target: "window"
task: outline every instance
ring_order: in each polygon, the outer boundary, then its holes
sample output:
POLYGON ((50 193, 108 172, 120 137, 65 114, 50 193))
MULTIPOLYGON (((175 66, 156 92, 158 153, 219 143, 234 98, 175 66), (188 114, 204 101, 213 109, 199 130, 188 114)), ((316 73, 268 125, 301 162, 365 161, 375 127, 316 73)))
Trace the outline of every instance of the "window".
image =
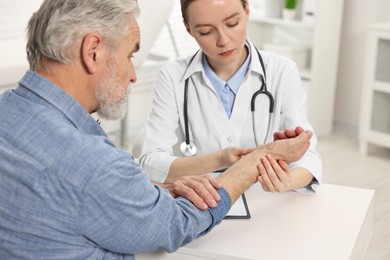
POLYGON ((16 83, 24 73, 28 66, 26 58, 26 52, 25 48, 26 40, 25 34, 28 21, 32 14, 34 12, 38 9, 43 0, 7 0, 0 0, 0 80, 0 87, 15 86, 16 83))
POLYGON ((167 23, 162 30, 157 40, 153 46, 151 50, 151 55, 163 56, 171 60, 180 57, 185 57, 194 54, 199 48, 196 42, 187 32, 183 24, 182 19, 180 7, 180 1, 174 1, 174 3, 171 15, 167 23))
POLYGON ((0 2, 0 42, 15 41, 21 41, 25 40, 25 30, 27 26, 27 23, 32 14, 37 10, 42 2, 42 0, 14 0, 10 1, 2 0, 0 2))

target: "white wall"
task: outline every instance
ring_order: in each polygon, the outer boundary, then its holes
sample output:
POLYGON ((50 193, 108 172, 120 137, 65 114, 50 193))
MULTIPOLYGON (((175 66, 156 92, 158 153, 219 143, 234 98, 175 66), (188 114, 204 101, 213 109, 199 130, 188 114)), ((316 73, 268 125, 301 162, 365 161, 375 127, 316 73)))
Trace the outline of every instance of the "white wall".
POLYGON ((359 122, 362 93, 364 74, 364 69, 366 50, 366 45, 370 24, 374 22, 386 21, 390 21, 390 1, 386 0, 373 0, 369 1, 361 0, 345 0, 344 14, 341 41, 339 63, 338 83, 336 91, 335 114, 335 126, 347 131, 357 136, 359 122))
POLYGON ((25 30, 27 26, 27 23, 32 13, 38 8, 42 1, 43 0, 30 0, 27 2, 24 0, 14 0, 12 1, 0 0, 0 87, 14 87, 16 83, 28 68, 28 64, 26 59, 25 42, 25 30))

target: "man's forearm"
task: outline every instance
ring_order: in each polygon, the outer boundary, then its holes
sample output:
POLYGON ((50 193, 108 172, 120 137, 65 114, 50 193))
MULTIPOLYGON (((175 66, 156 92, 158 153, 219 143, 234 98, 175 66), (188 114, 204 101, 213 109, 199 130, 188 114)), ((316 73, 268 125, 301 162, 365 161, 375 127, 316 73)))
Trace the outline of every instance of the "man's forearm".
POLYGON ((260 162, 260 159, 268 154, 272 154, 276 158, 285 160, 289 162, 299 160, 306 151, 310 145, 310 139, 312 134, 309 130, 301 133, 298 137, 284 140, 279 140, 265 145, 259 146, 252 152, 243 157, 229 168, 221 175, 216 178, 228 192, 230 195, 232 203, 234 203, 240 195, 246 191, 251 185, 257 181, 258 174, 257 166, 260 162))

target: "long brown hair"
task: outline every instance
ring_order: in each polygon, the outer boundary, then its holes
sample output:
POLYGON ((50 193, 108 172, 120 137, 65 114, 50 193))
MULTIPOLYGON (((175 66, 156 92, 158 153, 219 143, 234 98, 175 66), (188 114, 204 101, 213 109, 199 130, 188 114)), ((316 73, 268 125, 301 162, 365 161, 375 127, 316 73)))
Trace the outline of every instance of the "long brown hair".
MULTIPOLYGON (((180 0, 181 6, 182 17, 185 23, 187 24, 188 22, 187 10, 189 6, 192 2, 196 1, 197 0, 180 0)), ((246 6, 247 0, 241 0, 242 5, 245 10, 246 6)))

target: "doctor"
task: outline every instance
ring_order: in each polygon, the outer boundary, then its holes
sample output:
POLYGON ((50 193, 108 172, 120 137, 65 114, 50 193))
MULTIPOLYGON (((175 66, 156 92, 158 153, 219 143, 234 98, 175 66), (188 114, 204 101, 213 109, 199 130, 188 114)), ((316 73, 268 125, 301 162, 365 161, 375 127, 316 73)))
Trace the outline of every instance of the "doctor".
MULTIPOLYGON (((247 24, 249 16, 249 5, 247 0, 181 0, 181 7, 184 24, 187 31, 198 43, 201 49, 192 56, 182 60, 175 61, 162 68, 155 89, 152 111, 148 118, 145 129, 145 137, 140 164, 148 174, 150 179, 161 182, 170 183, 185 175, 204 174, 223 169, 228 167, 251 151, 255 146, 270 142, 274 139, 297 136, 304 129, 313 130, 307 119, 305 108, 306 98, 297 66, 292 61, 269 52, 257 50, 247 37, 247 24)), ((289 164, 282 161, 277 161, 271 156, 264 157, 258 167, 259 175, 258 179, 264 190, 272 192, 281 192, 289 190, 314 191, 322 177, 322 164, 320 156, 316 150, 317 138, 313 135, 309 149, 299 161, 289 164)))

